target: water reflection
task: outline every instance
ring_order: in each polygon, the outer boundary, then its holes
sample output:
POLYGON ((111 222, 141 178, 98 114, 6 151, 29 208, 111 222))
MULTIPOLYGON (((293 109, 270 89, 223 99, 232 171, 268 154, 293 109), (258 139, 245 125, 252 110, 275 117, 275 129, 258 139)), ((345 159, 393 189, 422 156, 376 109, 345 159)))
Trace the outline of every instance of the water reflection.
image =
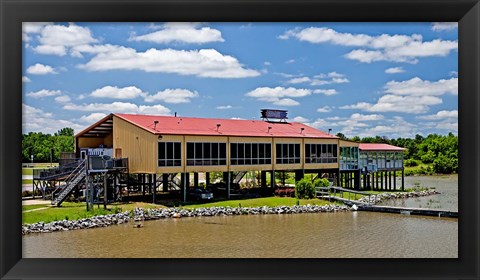
MULTIPOLYGON (((143 228, 135 228, 130 224, 93 229, 28 235, 23 237, 23 258, 30 258, 179 258, 432 258, 458 258, 458 219, 364 212, 343 212, 307 214, 218 217, 203 217, 146 221, 143 228)), ((384 202, 384 204, 411 207, 439 208, 449 210, 458 211, 458 176, 443 176, 441 177, 405 177, 406 187, 412 187, 418 184, 425 187, 435 187, 441 194, 439 195, 384 202)))

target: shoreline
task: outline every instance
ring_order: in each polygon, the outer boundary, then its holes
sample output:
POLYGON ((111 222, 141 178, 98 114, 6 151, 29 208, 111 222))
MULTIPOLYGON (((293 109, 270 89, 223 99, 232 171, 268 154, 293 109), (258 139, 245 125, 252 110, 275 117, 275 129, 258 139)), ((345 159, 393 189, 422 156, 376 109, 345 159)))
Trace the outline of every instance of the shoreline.
MULTIPOLYGON (((325 206, 311 205, 279 206, 271 207, 266 206, 250 207, 223 207, 191 208, 161 208, 155 209, 137 208, 131 210, 113 214, 95 216, 78 220, 61 220, 48 223, 41 222, 22 225, 22 236, 34 233, 44 233, 104 227, 131 222, 164 219, 170 218, 193 217, 223 216, 246 215, 290 214, 311 213, 322 213, 355 211, 354 207, 350 207, 344 204, 342 205, 330 204, 325 206)), ((368 203, 369 200, 375 204, 386 200, 395 199, 399 199, 439 194, 439 192, 432 190, 425 190, 416 192, 400 192, 376 194, 360 198, 357 203, 368 203)))

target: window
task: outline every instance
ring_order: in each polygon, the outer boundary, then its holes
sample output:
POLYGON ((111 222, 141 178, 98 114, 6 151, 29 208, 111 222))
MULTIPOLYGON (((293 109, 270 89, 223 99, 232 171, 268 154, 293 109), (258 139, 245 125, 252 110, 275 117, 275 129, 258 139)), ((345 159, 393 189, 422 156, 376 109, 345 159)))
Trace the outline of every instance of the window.
POLYGON ((351 170, 358 169, 359 167, 359 158, 358 147, 340 147, 340 169, 345 170, 351 170))
POLYGON ((271 143, 230 143, 231 165, 246 165, 271 164, 271 143))
POLYGON ((337 144, 305 144, 305 163, 336 163, 338 158, 337 151, 337 144))
POLYGON ((300 144, 285 144, 281 143, 283 144, 276 144, 276 163, 279 164, 293 164, 300 163, 300 144))
POLYGON ((209 166, 226 165, 226 143, 194 142, 187 142, 187 166, 209 166))
POLYGON ((158 145, 158 166, 181 166, 181 142, 159 142, 158 145))

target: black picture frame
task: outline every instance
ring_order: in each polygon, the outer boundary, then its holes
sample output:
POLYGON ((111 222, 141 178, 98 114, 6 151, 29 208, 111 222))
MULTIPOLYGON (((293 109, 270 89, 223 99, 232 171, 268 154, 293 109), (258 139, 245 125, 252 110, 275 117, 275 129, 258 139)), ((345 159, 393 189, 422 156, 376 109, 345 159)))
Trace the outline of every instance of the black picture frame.
POLYGON ((0 102, 0 278, 5 279, 221 279, 304 279, 308 278, 329 279, 410 279, 479 279, 479 191, 480 157, 479 153, 480 83, 480 5, 477 0, 421 0, 417 1, 383 0, 302 0, 298 1, 290 0, 143 0, 139 1, 89 0, 0 0, 1 39, 0 54, 1 91, 0 102), (141 21, 266 21, 270 22, 293 21, 401 22, 434 21, 459 21, 459 243, 459 259, 210 259, 22 259, 21 212, 21 197, 17 187, 20 182, 21 174, 20 164, 22 123, 22 40, 21 23, 36 21, 110 22, 141 21))

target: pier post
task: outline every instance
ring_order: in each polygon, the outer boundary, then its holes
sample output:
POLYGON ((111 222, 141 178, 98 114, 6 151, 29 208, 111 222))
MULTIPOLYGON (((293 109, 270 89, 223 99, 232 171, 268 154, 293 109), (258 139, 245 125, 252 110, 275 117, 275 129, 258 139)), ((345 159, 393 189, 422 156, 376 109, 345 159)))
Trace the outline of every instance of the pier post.
POLYGON ((206 172, 205 175, 205 185, 207 188, 209 184, 210 186, 210 172, 206 172))
POLYGON ((389 187, 388 187, 390 191, 392 186, 391 178, 392 180, 392 175, 390 170, 388 173, 389 178, 388 179, 389 183, 389 187))
POLYGON ((261 186, 262 188, 266 188, 266 171, 263 171, 262 169, 261 174, 261 186))
POLYGON ((163 173, 162 176, 162 180, 163 184, 162 191, 168 191, 168 184, 169 184, 168 180, 169 174, 167 173, 163 173))
POLYGON ((393 181, 394 191, 396 191, 396 170, 394 170, 393 173, 393 181))
POLYGON ((103 188, 104 202, 103 200, 104 204, 104 209, 107 209, 107 201, 108 203, 107 198, 108 200, 107 193, 107 174, 106 172, 101 174, 103 174, 103 188))
POLYGON ((228 172, 227 179, 228 179, 227 188, 227 199, 230 199, 230 195, 231 179, 231 172, 228 172))
POLYGON ((270 178, 270 187, 273 188, 275 187, 275 172, 273 169, 270 173, 271 177, 270 178))
POLYGON ((199 184, 199 179, 198 172, 194 172, 194 187, 197 188, 198 188, 199 184))
POLYGON ((387 190, 388 186, 388 172, 389 171, 385 172, 385 185, 384 190, 387 190))
POLYGON ((401 190, 404 191, 404 169, 402 166, 402 171, 401 186, 401 190))
POLYGON ((152 198, 154 205, 156 202, 156 183, 157 175, 155 174, 151 175, 153 176, 153 180, 152 184, 153 182, 152 186, 153 190, 152 194, 153 196, 153 200, 152 198))
POLYGON ((361 176, 361 172, 358 168, 358 170, 354 171, 354 181, 355 179, 354 183, 355 189, 359 190, 360 188, 361 176))
POLYGON ((230 177, 229 174, 231 172, 223 172, 223 182, 226 183, 227 183, 230 177))
POLYGON ((183 182, 183 194, 184 202, 186 202, 187 198, 186 200, 187 194, 187 181, 189 181, 189 173, 184 173, 182 174, 183 182))
POLYGON ((304 170, 296 170, 295 173, 295 182, 297 182, 301 180, 302 178, 303 180, 304 174, 304 170))

